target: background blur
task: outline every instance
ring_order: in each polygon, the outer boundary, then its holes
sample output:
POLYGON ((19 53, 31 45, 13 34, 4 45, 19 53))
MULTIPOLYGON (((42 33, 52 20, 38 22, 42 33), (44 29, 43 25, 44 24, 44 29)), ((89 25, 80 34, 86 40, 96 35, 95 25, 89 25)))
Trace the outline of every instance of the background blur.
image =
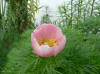
POLYGON ((100 0, 0 0, 0 74, 100 74, 100 0), (62 29, 62 31, 66 37, 67 40, 66 45, 63 51, 55 57, 45 58, 38 58, 33 52, 33 51, 30 38, 32 33, 37 26, 41 25, 42 24, 54 24, 58 26, 62 29))

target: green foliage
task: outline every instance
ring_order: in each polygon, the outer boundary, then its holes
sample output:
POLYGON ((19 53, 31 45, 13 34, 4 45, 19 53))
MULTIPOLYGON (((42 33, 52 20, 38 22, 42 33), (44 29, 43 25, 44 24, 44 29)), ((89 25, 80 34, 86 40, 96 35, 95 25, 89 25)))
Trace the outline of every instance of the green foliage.
POLYGON ((48 14, 44 15, 43 16, 41 22, 41 24, 45 24, 43 23, 50 24, 51 22, 51 21, 48 14))
MULTIPOLYGON (((29 15, 31 14, 29 13, 28 12, 29 9, 27 8, 28 2, 27 0, 20 0, 22 1, 14 0, 8 0, 4 2, 4 9, 3 7, 1 8, 1 5, 3 5, 1 2, 0 5, 0 43, 7 41, 6 42, 5 44, 10 43, 15 39, 16 39, 17 35, 20 33, 21 33, 27 29, 32 27, 33 23, 31 17, 29 15), (1 14, 1 9, 3 10, 1 14)), ((38 1, 37 3, 38 0, 35 1, 37 2, 33 4, 37 4, 32 8, 36 9, 34 8, 38 8, 38 3, 37 5, 38 1)), ((35 12, 36 12, 36 10, 32 10, 35 12)), ((33 17, 35 17, 34 15, 33 17)))
POLYGON ((41 74, 39 73, 44 74, 99 74, 100 72, 100 57, 99 59, 100 55, 99 53, 100 45, 99 47, 100 41, 100 35, 93 35, 95 34, 86 35, 86 36, 79 32, 79 31, 72 29, 65 29, 67 28, 63 29, 62 28, 64 35, 65 33, 67 41, 64 50, 59 54, 56 57, 44 58, 37 57, 33 52, 33 51, 30 38, 32 31, 33 30, 30 30, 21 35, 20 39, 18 41, 14 42, 11 48, 11 50, 7 56, 8 60, 5 66, 2 70, 1 73, 4 74, 41 74))
MULTIPOLYGON (((15 40, 15 37, 17 37, 18 34, 18 32, 16 28, 17 28, 17 23, 16 20, 17 20, 16 17, 14 13, 10 7, 8 7, 8 10, 6 10, 7 9, 6 2, 4 6, 5 6, 4 9, 3 9, 4 11, 1 13, 1 18, 0 21, 1 23, 0 23, 0 43, 5 45, 5 44, 8 44, 11 43, 13 40, 15 40), (4 44, 5 41, 5 44, 4 44), (7 12, 6 12, 7 11, 7 12), (7 13, 7 14, 6 13, 7 13)), ((2 45, 0 45, 0 48, 2 45)), ((10 5, 8 4, 8 6, 10 5)))
POLYGON ((68 26, 70 21, 70 16, 68 12, 69 12, 69 10, 67 4, 64 3, 64 4, 58 7, 58 10, 61 17, 61 19, 58 23, 63 25, 68 26))
MULTIPOLYGON (((29 17, 30 13, 28 13, 28 7, 27 9, 28 1, 29 0, 19 0, 21 1, 17 0, 1 0, 0 7, 0 73, 1 71, 5 65, 7 61, 7 55, 10 51, 10 48, 14 41, 15 41, 19 38, 19 34, 20 34, 27 29, 33 27, 31 26, 35 26, 34 25, 30 16, 29 17), (1 8, 1 4, 3 6, 4 4, 4 7, 1 8)), ((37 2, 38 3, 37 1, 36 3, 36 7, 34 5, 34 9, 37 8, 38 6, 37 2)), ((36 10, 32 10, 35 12, 36 12, 36 10)), ((35 17, 34 15, 33 17, 35 17)))
POLYGON ((89 1, 85 0, 72 0, 65 2, 65 3, 60 6, 59 5, 58 11, 60 15, 61 16, 57 19, 61 19, 58 21, 57 20, 57 24, 65 25, 66 27, 70 27, 69 26, 73 28, 76 27, 78 27, 74 24, 80 25, 80 23, 86 20, 87 20, 88 17, 92 16, 96 17, 95 16, 99 15, 100 9, 99 11, 100 8, 99 3, 100 5, 99 1, 93 0, 87 0, 89 1))
POLYGON ((45 9, 46 12, 45 13, 42 17, 41 20, 41 24, 45 24, 43 23, 50 24, 51 22, 51 20, 48 13, 48 6, 46 6, 45 9))
MULTIPOLYGON (((60 20, 55 21, 56 24, 60 24, 59 26, 61 27, 63 32, 65 35, 67 40, 66 43, 64 50, 61 53, 54 57, 44 58, 38 57, 33 53, 33 49, 31 43, 30 37, 32 32, 32 30, 29 30, 25 32, 24 31, 33 26, 34 27, 36 27, 32 24, 34 24, 36 20, 35 17, 36 12, 42 7, 38 7, 38 4, 39 0, 29 0, 30 2, 29 4, 27 0, 20 0, 22 1, 14 0, 7 0, 8 2, 8 8, 5 3, 3 11, 1 14, 1 6, 0 9, 0 74, 100 74, 100 34, 97 34, 97 32, 100 32, 100 7, 99 3, 95 2, 95 1, 96 0, 88 0, 87 4, 84 0, 72 0, 67 3, 69 4, 65 4, 59 7, 60 19, 59 17, 60 20), (70 29, 69 25, 71 24, 72 22, 72 29, 70 29), (23 34, 19 36, 19 33, 21 33, 24 32, 23 34), (94 12, 94 10, 97 10, 97 12, 94 12), (92 32, 92 34, 89 34, 89 32, 92 32), (5 10, 7 9, 7 13, 5 10), (76 29, 76 30, 74 29, 75 27, 76 29), (94 1, 94 3, 92 2, 93 1, 94 1), (34 20, 33 22, 31 21, 34 20), (83 33, 88 33, 86 34, 83 33)), ((51 23, 50 16, 49 18, 47 11, 47 7, 46 9, 46 14, 42 17, 43 21, 42 23, 51 23)))
POLYGON ((99 28, 100 30, 100 16, 95 16, 97 17, 90 16, 92 17, 88 17, 84 22, 80 23, 81 24, 76 27, 76 28, 80 29, 82 32, 89 33, 89 32, 92 33, 97 34, 95 33, 100 32, 99 28))
POLYGON ((32 20, 31 21, 33 20, 35 23, 36 19, 35 16, 36 12, 42 7, 39 7, 38 2, 39 4, 39 0, 28 0, 28 5, 27 3, 28 7, 28 11, 29 15, 27 15, 31 18, 28 18, 32 20))

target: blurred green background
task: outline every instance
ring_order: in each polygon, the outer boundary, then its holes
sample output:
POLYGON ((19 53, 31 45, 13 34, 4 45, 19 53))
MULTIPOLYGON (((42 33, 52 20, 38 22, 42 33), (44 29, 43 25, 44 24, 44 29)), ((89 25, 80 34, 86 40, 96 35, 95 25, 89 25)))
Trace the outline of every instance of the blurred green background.
POLYGON ((40 6, 39 4, 39 0, 0 0, 0 74, 100 74, 100 0, 72 0, 68 1, 66 0, 63 4, 59 6, 57 11, 59 14, 59 16, 54 16, 58 18, 52 22, 51 17, 49 13, 49 7, 47 6, 40 6), (31 34, 38 25, 40 25, 41 24, 54 24, 58 26, 62 29, 63 34, 65 35, 67 40, 66 43, 64 50, 59 54, 55 57, 43 58, 39 58, 33 53, 33 49, 32 47, 30 37, 31 39, 31 34), (39 24, 37 23, 36 22, 36 15, 38 11, 43 8, 45 8, 45 10, 44 14, 41 18, 41 19, 40 24, 39 24))

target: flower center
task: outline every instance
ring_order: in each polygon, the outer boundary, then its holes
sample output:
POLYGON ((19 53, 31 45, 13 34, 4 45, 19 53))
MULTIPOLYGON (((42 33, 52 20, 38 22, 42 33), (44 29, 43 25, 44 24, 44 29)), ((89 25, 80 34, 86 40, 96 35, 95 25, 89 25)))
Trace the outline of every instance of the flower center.
POLYGON ((49 45, 47 46, 52 47, 56 45, 57 45, 57 43, 55 39, 53 38, 44 38, 40 40, 39 39, 38 43, 40 46, 43 45, 49 45))

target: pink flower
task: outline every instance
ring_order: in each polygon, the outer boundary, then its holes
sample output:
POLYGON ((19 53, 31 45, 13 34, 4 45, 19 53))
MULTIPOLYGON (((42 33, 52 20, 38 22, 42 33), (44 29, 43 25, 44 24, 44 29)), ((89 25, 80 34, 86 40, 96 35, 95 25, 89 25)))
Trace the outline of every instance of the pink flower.
POLYGON ((52 24, 45 24, 38 26, 31 35, 31 38, 32 46, 34 49, 34 53, 39 56, 42 57, 46 57, 55 56, 62 51, 64 47, 66 42, 66 38, 65 37, 62 33, 61 29, 56 26, 52 24))

